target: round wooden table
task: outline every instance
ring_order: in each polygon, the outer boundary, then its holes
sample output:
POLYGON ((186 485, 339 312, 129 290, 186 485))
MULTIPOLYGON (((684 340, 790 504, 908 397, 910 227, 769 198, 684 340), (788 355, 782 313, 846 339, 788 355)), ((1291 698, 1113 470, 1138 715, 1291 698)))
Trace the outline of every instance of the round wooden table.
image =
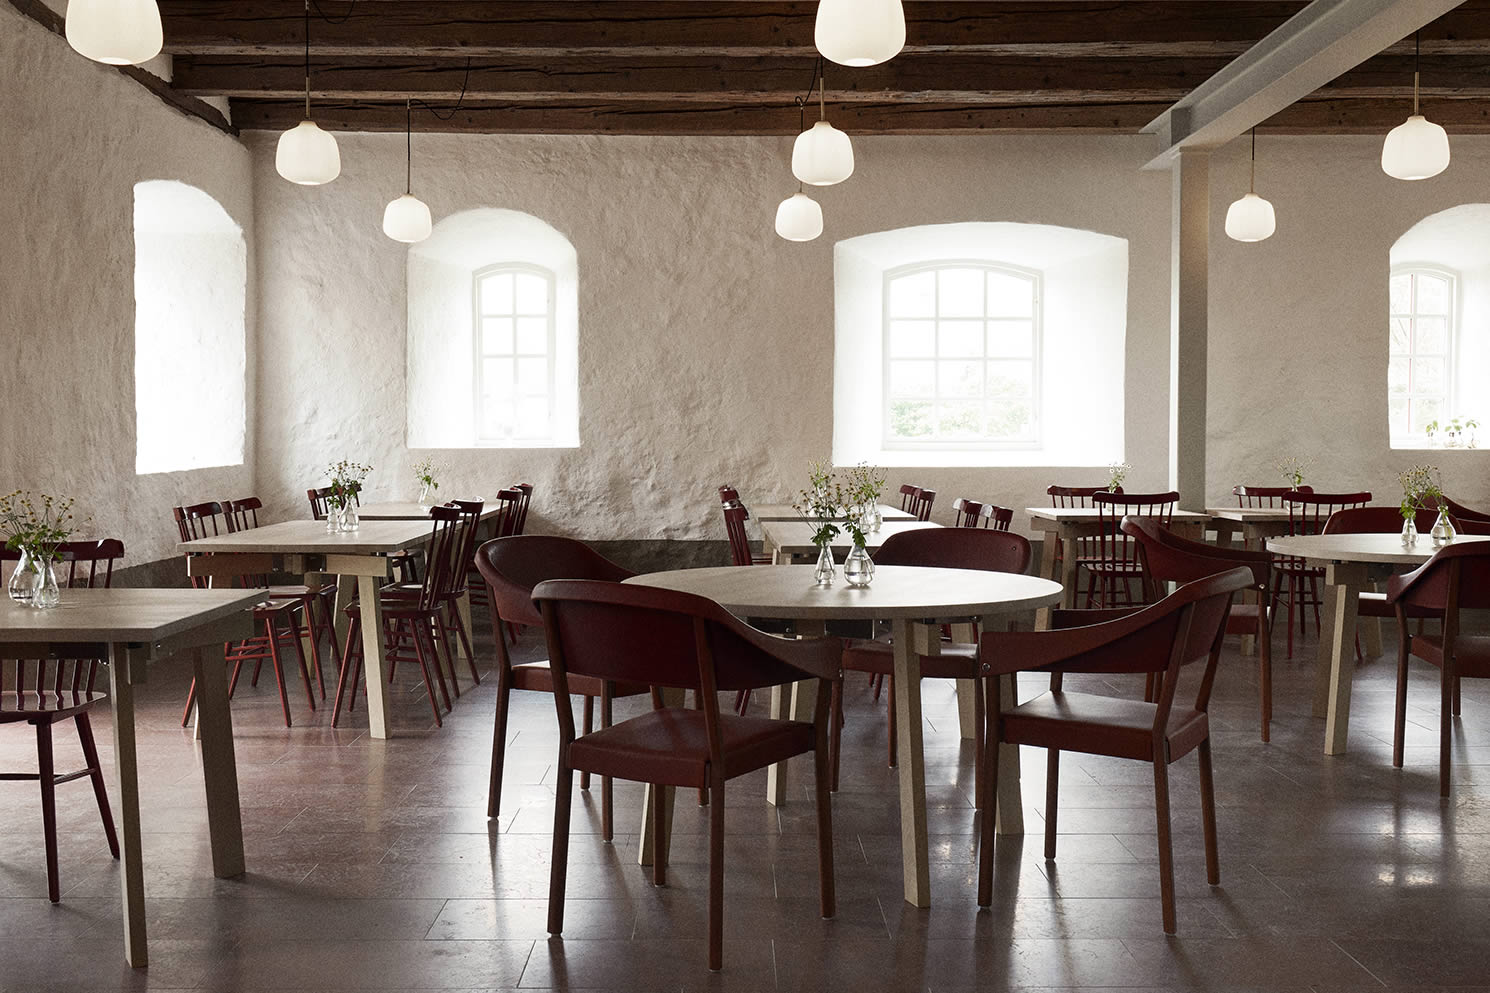
MULTIPOLYGON (((1324 753, 1334 755, 1346 752, 1354 649, 1357 637, 1359 596, 1376 580, 1400 567, 1415 567, 1427 561, 1436 550, 1430 536, 1422 533, 1414 546, 1403 546, 1398 533, 1340 533, 1324 535, 1298 535, 1269 538, 1265 547, 1273 553, 1301 558, 1324 566, 1327 590, 1323 598, 1323 620, 1316 673, 1314 715, 1326 718, 1324 753)), ((1490 541, 1490 536, 1460 535, 1453 543, 1490 541)))
MULTIPOLYGON (((1058 583, 1036 577, 984 571, 883 565, 876 569, 873 584, 867 589, 850 588, 839 575, 832 588, 819 589, 813 586, 813 565, 724 567, 670 571, 633 577, 625 582, 691 593, 715 600, 736 615, 796 620, 799 633, 819 632, 827 620, 890 620, 892 626, 905 892, 906 901, 918 907, 930 906, 930 896, 920 681, 920 656, 938 651, 940 622, 1026 614, 1060 603, 1064 591, 1058 583)), ((1000 749, 998 814, 1001 833, 1023 833, 1017 751, 1009 747, 1000 749)), ((812 695, 800 682, 793 688, 790 716, 802 720, 812 695)), ((780 769, 770 770, 767 799, 779 803, 783 796, 780 769)), ((773 691, 772 716, 783 716, 783 693, 773 691)), ((1012 680, 1000 680, 1000 695, 1012 691, 1012 680)))

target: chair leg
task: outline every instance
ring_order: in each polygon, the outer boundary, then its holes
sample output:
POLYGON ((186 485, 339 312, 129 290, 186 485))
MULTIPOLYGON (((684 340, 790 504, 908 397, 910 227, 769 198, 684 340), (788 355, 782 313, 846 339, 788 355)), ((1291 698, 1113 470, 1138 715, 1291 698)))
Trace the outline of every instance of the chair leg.
POLYGON ((288 611, 287 616, 287 623, 299 663, 309 707, 313 713, 316 709, 316 702, 311 680, 308 662, 304 649, 304 642, 301 636, 300 624, 293 611, 288 611))
MULTIPOLYGON (((360 618, 354 616, 348 624, 346 646, 342 652, 333 711, 332 728, 337 726, 349 677, 355 667, 358 658, 357 651, 360 644, 360 618)), ((355 703, 356 691, 356 684, 354 680, 351 688, 352 698, 347 709, 351 710, 355 703)))
POLYGON ((990 700, 986 712, 985 746, 989 751, 990 756, 983 781, 982 811, 979 817, 978 889, 977 902, 980 907, 991 906, 993 874, 993 861, 995 853, 995 828, 999 775, 997 719, 999 714, 998 695, 993 695, 990 700))
POLYGON ((561 935, 563 928, 565 891, 573 781, 573 769, 562 761, 557 772, 554 828, 547 931, 552 935, 561 935))
POLYGON ((284 722, 286 727, 291 727, 291 720, 282 667, 277 645, 278 639, 277 627, 272 618, 265 617, 265 625, 267 636, 267 645, 273 668, 281 704, 284 722))
POLYGON ((1450 795, 1452 720, 1450 714, 1452 708, 1453 690, 1457 678, 1454 672, 1454 662, 1452 658, 1445 658, 1441 676, 1440 743, 1440 796, 1446 798, 1450 795))
POLYGON ((1261 731, 1261 740, 1266 743, 1270 741, 1270 724, 1272 713, 1272 674, 1271 629, 1267 619, 1267 605, 1265 601, 1259 604, 1260 613, 1257 637, 1257 645, 1259 672, 1261 731))
MULTIPOLYGON (((446 668, 442 661, 449 656, 450 662, 449 668, 452 683, 454 679, 453 657, 445 649, 450 647, 444 641, 437 622, 410 621, 409 626, 412 636, 416 641, 422 634, 429 648, 433 671, 438 681, 446 712, 453 710, 453 706, 449 687, 445 678, 446 668)), ((459 697, 459 690, 457 685, 455 695, 459 697)))
POLYGON ((1453 681, 1452 711, 1452 715, 1456 717, 1461 716, 1461 687, 1462 677, 1456 676, 1453 681))
MULTIPOLYGON (((583 701, 583 734, 588 735, 593 731, 595 697, 586 695, 583 701)), ((586 771, 581 771, 579 777, 579 787, 581 791, 588 791, 590 787, 590 774, 586 771)))
POLYGON ((892 768, 897 767, 897 748, 896 685, 894 677, 890 675, 885 678, 888 684, 888 765, 892 768))
POLYGON ((975 678, 972 683, 975 760, 974 801, 975 810, 981 810, 982 794, 982 780, 985 775, 988 756, 985 746, 985 679, 975 678))
POLYGON ((831 729, 829 746, 830 792, 837 792, 839 788, 839 774, 841 759, 843 716, 843 681, 839 680, 833 684, 831 699, 830 712, 831 729))
POLYGON ((186 728, 189 724, 195 703, 196 684, 194 677, 190 684, 185 706, 183 710, 181 722, 181 727, 186 728))
POLYGON ((1286 625, 1287 637, 1287 657, 1292 660, 1294 648, 1294 629, 1295 609, 1298 596, 1298 586, 1297 577, 1291 574, 1288 578, 1287 611, 1287 621, 1286 625))
POLYGON ((320 699, 325 701, 325 686, 321 663, 319 643, 319 631, 315 608, 316 596, 308 596, 302 602, 307 639, 310 644, 310 663, 315 673, 320 699))
POLYGON ((1049 748, 1047 752, 1047 794, 1046 799, 1044 859, 1055 860, 1057 849, 1057 835, 1060 753, 1059 749, 1049 748))
POLYGON ((39 720, 36 724, 39 781, 40 787, 49 900, 54 904, 60 902, 55 796, 55 774, 51 723, 39 720))
POLYGON ((469 670, 475 685, 480 685, 480 676, 476 665, 470 632, 468 632, 456 603, 452 601, 447 608, 449 614, 454 623, 455 632, 466 655, 469 670))
MULTIPOLYGON (((660 784, 652 784, 653 849, 653 885, 659 887, 664 886, 666 882, 666 865, 668 848, 667 837, 667 787, 660 784)), ((718 809, 723 810, 722 803, 718 809)))
POLYGON ((1407 700, 1407 686, 1409 674, 1409 651, 1410 635, 1405 624, 1399 626, 1397 673, 1394 718, 1393 767, 1401 769, 1404 762, 1405 725, 1405 716, 1407 700))
POLYGON ((107 796, 106 787, 100 764, 88 714, 84 712, 76 715, 74 719, 98 806, 106 837, 112 857, 118 859, 120 855, 118 839, 107 796))
POLYGON ((510 670, 505 666, 499 667, 490 774, 487 817, 499 818, 511 687, 510 670))
POLYGON ((1208 737, 1198 745, 1199 775, 1207 876, 1209 885, 1220 885, 1213 773, 1210 743, 1208 737))
MULTIPOLYGON (((710 971, 719 971, 722 967, 722 918, 724 881, 725 777, 716 771, 711 777, 710 790, 712 801, 710 811, 708 921, 708 967, 710 971)), ((662 793, 660 789, 654 787, 654 793, 662 793)))
POLYGON ((1160 744, 1153 759, 1154 773, 1156 821, 1163 923, 1163 929, 1166 934, 1174 934, 1177 929, 1175 903, 1174 874, 1168 780, 1167 773, 1167 748, 1160 744))
MULTIPOLYGON (((826 740, 827 734, 826 729, 819 729, 814 754, 814 787, 818 834, 820 913, 825 920, 836 916, 836 899, 833 854, 833 839, 828 767, 831 760, 826 740)), ((835 683, 835 690, 841 687, 841 679, 835 683)))
POLYGON ((438 675, 443 689, 443 676, 438 673, 439 662, 438 655, 434 659, 434 671, 431 670, 430 661, 426 648, 429 633, 421 630, 421 626, 414 624, 412 634, 415 653, 422 670, 437 728, 443 726, 440 707, 435 694, 435 680, 438 675))
MULTIPOLYGON (((614 835, 613 778, 608 776, 601 776, 602 816, 602 840, 607 843, 613 842, 614 835)), ((612 699, 608 690, 601 698, 601 729, 610 728, 613 722, 612 699)))

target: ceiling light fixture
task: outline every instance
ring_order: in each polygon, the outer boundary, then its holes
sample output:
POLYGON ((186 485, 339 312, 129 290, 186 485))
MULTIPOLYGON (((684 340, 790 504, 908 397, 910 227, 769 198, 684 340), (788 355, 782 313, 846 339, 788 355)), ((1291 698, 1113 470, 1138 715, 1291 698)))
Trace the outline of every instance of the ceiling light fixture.
POLYGON ((1448 137, 1444 128, 1429 121, 1419 113, 1419 76, 1420 46, 1419 33, 1415 33, 1413 112, 1405 122, 1390 131, 1383 145, 1381 162, 1384 172, 1397 179, 1412 181, 1430 178, 1444 171, 1450 163, 1450 150, 1448 137))
POLYGON ((1255 194, 1255 167, 1256 135, 1254 126, 1251 133, 1251 159, 1249 185, 1249 192, 1231 204, 1226 215, 1225 232, 1228 237, 1241 242, 1258 242, 1268 238, 1274 234, 1276 227, 1275 211, 1271 202, 1255 194))
POLYGON ((901 0, 820 0, 816 15, 814 38, 817 49, 825 57, 833 62, 852 67, 870 66, 888 61, 903 49, 906 39, 906 23, 901 0))
POLYGON ((339 150, 334 136, 318 127, 311 119, 310 106, 310 0, 306 0, 304 18, 305 42, 305 120, 281 134, 276 151, 276 169, 283 178, 300 185, 323 185, 337 178, 341 169, 339 150))
POLYGON ((156 0, 69 0, 65 18, 65 36, 72 48, 89 59, 111 65, 142 64, 156 57, 162 49, 163 39, 162 21, 156 0))
POLYGON ((417 243, 429 237, 432 231, 432 217, 428 206, 411 193, 412 163, 412 100, 406 100, 406 193, 387 203, 383 219, 383 231, 391 239, 405 243, 417 243))
POLYGON ((849 137, 826 121, 824 83, 821 57, 815 72, 820 105, 820 120, 809 129, 802 130, 794 142, 791 171, 798 180, 809 185, 820 186, 834 185, 848 179, 854 171, 854 155, 849 137))

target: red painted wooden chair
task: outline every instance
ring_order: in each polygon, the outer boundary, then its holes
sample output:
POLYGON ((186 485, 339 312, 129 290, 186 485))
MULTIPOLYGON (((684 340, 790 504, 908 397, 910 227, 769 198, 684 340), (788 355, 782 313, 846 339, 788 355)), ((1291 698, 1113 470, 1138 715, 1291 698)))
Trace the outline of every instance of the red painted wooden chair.
MULTIPOLYGON (((525 522, 523 507, 524 491, 514 487, 500 490, 497 495, 498 510, 489 533, 490 538, 506 537, 520 534, 525 522)), ((492 616, 494 638, 508 638, 515 647, 519 634, 519 625, 509 622, 498 624, 491 609, 486 586, 476 568, 473 555, 467 562, 468 571, 467 584, 472 594, 472 607, 484 606, 492 616)))
MULTIPOLYGON (((1118 486, 1114 491, 1102 486, 1069 486, 1053 484, 1047 487, 1046 493, 1051 499, 1051 506, 1056 509, 1087 508, 1092 506, 1092 497, 1097 493, 1115 492, 1122 493, 1124 488, 1118 486)), ((1077 542, 1078 580, 1079 584, 1079 568, 1088 561, 1095 561, 1099 556, 1098 541, 1094 538, 1079 538, 1077 542)), ((1057 546, 1054 560, 1057 566, 1056 575, 1060 574, 1060 567, 1066 551, 1060 539, 1056 539, 1057 546)))
POLYGON ((821 917, 835 915, 830 796, 828 790, 828 729, 830 688, 840 680, 838 639, 785 640, 754 630, 712 601, 680 592, 602 582, 560 580, 543 582, 532 592, 544 618, 560 731, 548 931, 562 934, 573 774, 578 771, 653 784, 654 885, 666 884, 667 819, 665 786, 707 789, 710 794, 708 921, 708 968, 721 967, 726 781, 801 754, 814 755, 821 917), (693 691, 703 706, 697 710, 663 706, 658 689, 653 690, 654 710, 592 733, 577 736, 569 695, 575 675, 605 682, 640 682, 693 691), (808 678, 819 680, 811 722, 736 715, 719 709, 718 692, 781 686, 808 678))
MULTIPOLYGON (((473 564, 476 535, 484 508, 483 501, 451 500, 443 506, 458 510, 461 516, 461 547, 455 548, 451 574, 452 582, 450 587, 438 593, 436 598, 439 610, 437 623, 440 629, 442 644, 450 650, 446 657, 451 686, 458 699, 460 690, 454 664, 454 647, 458 642, 465 654, 474 685, 480 685, 480 676, 474 658, 472 632, 468 631, 460 606, 461 600, 473 592, 470 587, 469 576, 474 573, 483 593, 485 589, 473 564)), ((417 598, 423 589, 421 584, 395 584, 383 588, 383 595, 417 598)), ((401 641, 400 648, 412 649, 412 645, 401 641)))
MULTIPOLYGON (((292 726, 281 656, 285 643, 293 646, 303 680, 308 703, 313 712, 316 708, 298 614, 303 601, 300 596, 276 597, 270 589, 267 574, 239 577, 233 582, 245 588, 259 588, 265 590, 265 600, 254 608, 254 620, 262 626, 262 635, 225 645, 225 661, 233 666, 228 689, 229 699, 233 696, 244 662, 254 662, 250 685, 256 687, 264 659, 269 660, 274 671, 285 727, 292 726)), ((172 508, 180 539, 185 541, 232 532, 222 504, 215 502, 172 508)), ((181 723, 182 728, 188 726, 195 704, 195 679, 190 685, 181 723)), ((205 577, 192 577, 194 588, 205 588, 212 584, 205 577)))
MULTIPOLYGON (((92 706, 108 697, 97 684, 97 668, 107 657, 107 645, 96 644, 58 646, 66 655, 45 659, 0 659, 0 724, 29 723, 35 728, 38 761, 36 773, 0 773, 0 781, 32 781, 40 786, 49 901, 60 902, 55 786, 83 778, 91 781, 111 856, 119 859, 119 846, 89 715, 92 706), (53 726, 71 718, 75 725, 86 765, 81 771, 58 775, 54 765, 53 726)), ((61 563, 66 566, 65 585, 69 588, 109 588, 114 563, 124 555, 124 546, 117 538, 94 541, 68 541, 58 546, 61 563)), ((0 562, 18 562, 19 551, 0 548, 0 562)))
POLYGON ((935 490, 924 488, 919 488, 912 510, 918 521, 925 522, 930 520, 932 508, 937 494, 935 490))
MULTIPOLYGON (((1398 507, 1361 507, 1337 511, 1329 517, 1323 530, 1324 534, 1349 533, 1400 533, 1404 522, 1398 507)), ((1360 594, 1358 600, 1358 616, 1389 619, 1396 617, 1396 609, 1386 601, 1386 593, 1366 591, 1360 594)), ((1425 542, 1437 516, 1436 510, 1423 509, 1415 514, 1415 524, 1425 542)), ((1421 622, 1439 616, 1433 610, 1409 604, 1406 608, 1407 616, 1420 621, 1418 628, 1420 634, 1423 626, 1421 622)), ((1357 638, 1357 658, 1361 654, 1357 638)))
POLYGON ((909 513, 916 513, 916 508, 921 488, 913 484, 903 484, 899 487, 900 503, 900 510, 909 513))
POLYGON ((954 522, 954 527, 977 527, 982 526, 982 511, 984 505, 980 502, 962 498, 957 498, 953 500, 954 522))
MULTIPOLYGON (((573 539, 554 536, 515 536, 483 542, 474 558, 489 592, 495 622, 513 621, 527 625, 542 626, 543 620, 531 598, 533 587, 548 579, 575 579, 616 583, 634 574, 573 539)), ((514 665, 504 642, 497 642, 498 684, 487 816, 499 817, 510 697, 514 689, 553 693, 553 675, 547 659, 514 665)), ((651 688, 644 683, 608 684, 603 681, 571 673, 570 691, 584 696, 583 733, 593 731, 596 700, 600 702, 601 728, 612 726, 612 698, 647 693, 651 688)), ((613 810, 611 784, 609 777, 602 779, 602 830, 605 841, 613 838, 613 810)), ((589 790, 590 774, 582 771, 580 789, 589 790)))
POLYGON ((1279 509, 1284 506, 1283 499, 1290 494, 1296 493, 1313 494, 1312 486, 1304 485, 1297 487, 1279 487, 1236 485, 1231 492, 1237 497, 1239 509, 1279 509))
POLYGON ((1443 503, 1448 509, 1450 514, 1455 520, 1463 522, 1474 521, 1490 524, 1490 513, 1475 510, 1444 496, 1443 503))
POLYGON ((1128 516, 1151 518, 1167 529, 1171 523, 1178 492, 1134 494, 1099 491, 1091 496, 1092 505, 1098 509, 1099 531, 1097 537, 1098 553, 1096 558, 1082 561, 1089 574, 1086 607, 1110 608, 1148 602, 1148 591, 1142 588, 1143 568, 1135 541, 1120 526, 1123 519, 1128 516), (1140 597, 1133 597, 1133 584, 1140 587, 1140 597))
POLYGON ((1249 589, 1258 595, 1258 603, 1233 603, 1227 620, 1226 634, 1253 635, 1257 640, 1259 689, 1260 733, 1262 741, 1269 742, 1272 707, 1271 604, 1270 598, 1272 554, 1264 550, 1226 549, 1178 536, 1152 518, 1128 517, 1122 520, 1121 529, 1138 542, 1150 601, 1155 602, 1165 595, 1162 583, 1182 584, 1239 568, 1249 569, 1254 577, 1249 589))
POLYGON ((727 484, 718 487, 718 493, 721 504, 736 502, 740 502, 738 490, 732 486, 727 484))
MULTIPOLYGON (((876 564, 965 569, 1023 574, 1028 568, 1032 548, 1024 536, 996 530, 925 529, 895 533, 888 538, 873 555, 876 564)), ((920 656, 922 678, 970 679, 980 681, 973 699, 978 727, 975 737, 976 773, 981 778, 985 764, 982 731, 983 692, 974 644, 959 645, 946 641, 939 646, 939 654, 920 656)), ((888 764, 893 767, 897 761, 895 686, 893 675, 893 649, 888 640, 851 639, 845 642, 841 663, 844 670, 865 672, 889 682, 888 721, 888 764)), ((832 769, 833 790, 837 790, 843 716, 842 685, 835 687, 832 769)))
MULTIPOLYGON (((1287 658, 1293 658, 1294 618, 1297 610, 1300 636, 1306 632, 1306 608, 1312 607, 1317 634, 1320 626, 1320 600, 1319 588, 1324 576, 1324 569, 1297 557, 1281 555, 1274 558, 1274 600, 1281 599, 1286 608, 1287 658), (1286 598, 1283 592, 1285 580, 1287 585, 1286 598)), ((1320 535, 1330 517, 1339 510, 1366 506, 1373 496, 1369 492, 1347 493, 1323 493, 1292 491, 1281 496, 1282 503, 1289 511, 1289 535, 1320 535)))
POLYGON ((771 556, 753 553, 745 527, 745 521, 749 519, 748 510, 738 501, 723 503, 722 508, 733 565, 742 566, 765 564, 771 564, 771 556))
POLYGON ((516 491, 519 495, 519 500, 513 525, 512 534, 520 535, 525 534, 526 523, 533 490, 533 484, 524 482, 513 485, 509 490, 516 491))
MULTIPOLYGON (((1255 582, 1253 570, 1241 568, 1186 584, 1156 604, 1090 625, 1091 611, 1052 611, 1053 630, 1034 632, 985 632, 979 644, 986 678, 1032 671, 1051 673, 1050 690, 1008 709, 989 707, 986 739, 990 750, 1000 744, 1029 745, 1048 749, 1044 857, 1056 858, 1059 752, 1072 751, 1145 761, 1153 765, 1163 927, 1166 934, 1177 931, 1169 805, 1168 766, 1190 752, 1198 751, 1202 817, 1208 883, 1219 884, 1215 807, 1207 710, 1232 597, 1255 582), (1065 673, 1152 674, 1160 677, 1158 700, 1151 702, 1063 690, 1062 678, 1065 673), (1193 707, 1175 702, 1183 668, 1205 661, 1193 707)), ((992 898, 995 817, 984 815, 980 824, 978 904, 987 907, 992 898)), ((985 812, 992 810, 997 794, 998 762, 990 762, 983 783, 985 812)))
POLYGON ((1402 768, 1409 656, 1419 658, 1440 669, 1440 795, 1449 796, 1452 764, 1452 718, 1460 715, 1459 681, 1463 678, 1490 678, 1490 635, 1463 633, 1460 621, 1460 609, 1490 610, 1490 543, 1450 544, 1439 549, 1430 560, 1411 572, 1388 579, 1386 601, 1397 611, 1399 644, 1394 730, 1393 765, 1402 768), (1440 634, 1409 634, 1408 621, 1417 611, 1427 611, 1443 620, 1440 634))

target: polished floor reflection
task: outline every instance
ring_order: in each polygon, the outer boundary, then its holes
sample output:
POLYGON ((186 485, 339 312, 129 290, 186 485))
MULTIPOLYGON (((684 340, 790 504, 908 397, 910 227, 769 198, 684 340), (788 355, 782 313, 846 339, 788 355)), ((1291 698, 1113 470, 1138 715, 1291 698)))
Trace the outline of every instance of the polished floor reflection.
MULTIPOLYGON (((884 765, 884 699, 873 703, 863 677, 851 677, 842 791, 834 800, 839 917, 816 917, 816 855, 805 765, 796 770, 787 807, 765 806, 762 777, 732 782, 728 819, 724 973, 705 971, 706 817, 689 795, 679 803, 669 887, 656 890, 636 861, 639 787, 618 785, 616 844, 599 841, 598 794, 576 798, 565 937, 545 935, 555 739, 551 698, 517 694, 502 820, 488 823, 484 806, 495 679, 468 688, 438 731, 412 672, 400 672, 394 695, 396 740, 369 740, 361 706, 341 730, 291 696, 296 727, 283 729, 271 677, 241 688, 234 709, 249 874, 241 880, 214 880, 210 868, 200 771, 189 736, 176 726, 186 686, 181 665, 157 666, 140 695, 141 782, 152 966, 134 973, 122 964, 117 865, 110 860, 86 783, 60 788, 62 905, 48 905, 35 786, 0 783, 0 990, 263 989, 942 990, 1015 987, 1107 987, 1236 990, 1368 989, 1490 986, 1490 687, 1467 681, 1456 739, 1454 798, 1441 804, 1437 792, 1437 680, 1425 665, 1413 671, 1406 770, 1389 765, 1394 659, 1371 659, 1357 672, 1349 755, 1322 756, 1323 722, 1309 716, 1311 642, 1293 662, 1278 662, 1272 744, 1257 741, 1255 667, 1230 649, 1213 706, 1223 885, 1206 886, 1194 759, 1177 764, 1173 782, 1180 934, 1161 934, 1150 772, 1147 765, 1068 755, 1062 769, 1059 860, 1041 856, 1044 752, 1028 751, 1023 760, 1029 840, 1001 844, 995 908, 976 910, 971 744, 960 742, 951 687, 928 682, 925 694, 934 909, 921 912, 902 903, 895 773, 884 765)), ((0 769, 34 769, 34 739, 23 726, 0 732, 0 769)), ((78 756, 76 744, 59 736, 59 768, 78 756)), ((108 763, 108 711, 96 715, 108 763)), ((521 651, 542 650, 530 634, 521 651)))

